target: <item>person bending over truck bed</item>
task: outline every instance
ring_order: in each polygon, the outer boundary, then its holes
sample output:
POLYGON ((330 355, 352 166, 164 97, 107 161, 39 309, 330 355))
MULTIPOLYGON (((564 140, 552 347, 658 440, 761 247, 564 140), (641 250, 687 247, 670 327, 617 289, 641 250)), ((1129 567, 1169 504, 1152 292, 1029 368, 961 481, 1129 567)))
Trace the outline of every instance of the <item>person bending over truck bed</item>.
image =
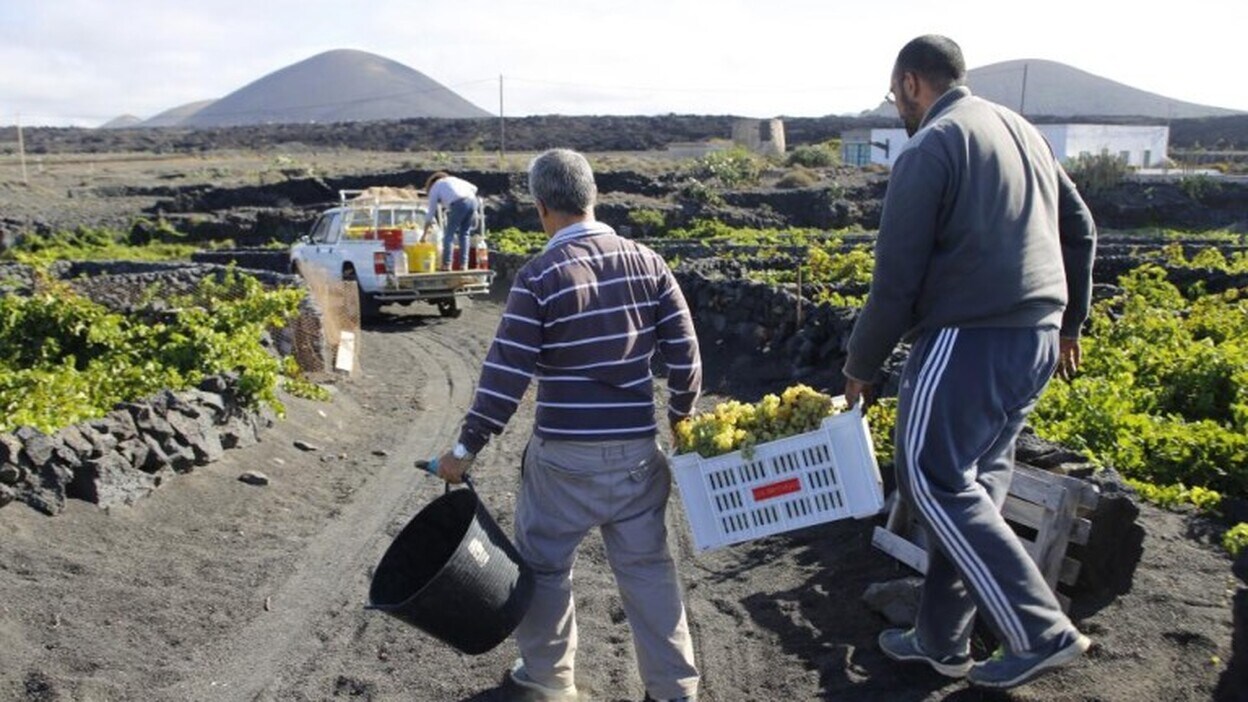
POLYGON ((461 268, 467 269, 469 258, 469 236, 478 207, 477 188, 474 184, 439 170, 428 177, 425 187, 429 202, 422 239, 427 238, 440 206, 445 206, 448 212, 442 243, 441 270, 451 270, 453 244, 458 243, 461 268))

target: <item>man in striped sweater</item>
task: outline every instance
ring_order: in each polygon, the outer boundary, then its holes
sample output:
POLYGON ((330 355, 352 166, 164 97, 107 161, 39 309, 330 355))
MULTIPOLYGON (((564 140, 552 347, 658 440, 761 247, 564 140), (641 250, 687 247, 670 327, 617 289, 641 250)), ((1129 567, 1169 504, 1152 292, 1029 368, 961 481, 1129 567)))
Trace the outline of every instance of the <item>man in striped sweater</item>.
POLYGON ((538 380, 536 422, 525 455, 515 526, 517 548, 537 574, 532 607, 514 634, 521 656, 510 673, 511 682, 545 700, 576 700, 574 668, 577 632, 571 586, 576 548, 590 529, 599 527, 632 631, 639 668, 650 700, 693 700, 699 680, 674 564, 667 546, 664 517, 671 484, 667 458, 658 446, 651 358, 657 352, 665 362, 669 392, 667 419, 673 424, 689 414, 700 391, 701 371, 697 339, 684 297, 663 258, 593 219, 596 188, 588 161, 576 152, 556 148, 537 157, 529 168, 529 187, 549 243, 516 276, 456 447, 438 460, 441 476, 458 483, 483 445, 506 426, 533 378, 538 380))

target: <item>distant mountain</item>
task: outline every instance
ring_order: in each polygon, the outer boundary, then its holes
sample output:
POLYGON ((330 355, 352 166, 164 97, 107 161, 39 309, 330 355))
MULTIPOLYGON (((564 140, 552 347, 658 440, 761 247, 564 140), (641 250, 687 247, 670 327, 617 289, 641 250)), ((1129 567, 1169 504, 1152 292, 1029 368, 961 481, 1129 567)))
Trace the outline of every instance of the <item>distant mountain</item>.
POLYGON ((142 125, 141 118, 129 114, 125 114, 112 119, 100 126, 101 129, 115 129, 130 128, 142 125))
MULTIPOLYGON (((1059 62, 1039 59, 1022 59, 991 64, 968 71, 967 83, 974 94, 1020 112, 1029 117, 1140 117, 1163 120, 1225 116, 1244 113, 1239 111, 1176 100, 1101 77, 1059 62)), ((895 108, 885 102, 868 114, 895 117, 895 108)))
POLYGON ((269 74, 197 111, 181 122, 180 126, 207 127, 280 123, 319 123, 387 120, 422 117, 453 118, 483 118, 491 115, 425 75, 407 66, 368 52, 341 49, 325 52, 269 74))
POLYGON ((141 126, 148 127, 167 127, 180 125, 189 117, 215 102, 212 98, 193 102, 169 109, 143 121, 141 126))

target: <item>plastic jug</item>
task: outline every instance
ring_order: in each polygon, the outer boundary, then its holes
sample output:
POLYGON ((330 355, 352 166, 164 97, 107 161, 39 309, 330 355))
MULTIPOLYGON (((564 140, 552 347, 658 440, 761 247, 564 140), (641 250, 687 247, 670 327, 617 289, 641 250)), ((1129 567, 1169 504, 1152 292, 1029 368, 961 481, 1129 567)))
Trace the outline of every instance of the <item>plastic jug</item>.
POLYGON ((489 251, 484 237, 478 234, 472 237, 470 255, 469 268, 479 270, 489 270, 489 251))

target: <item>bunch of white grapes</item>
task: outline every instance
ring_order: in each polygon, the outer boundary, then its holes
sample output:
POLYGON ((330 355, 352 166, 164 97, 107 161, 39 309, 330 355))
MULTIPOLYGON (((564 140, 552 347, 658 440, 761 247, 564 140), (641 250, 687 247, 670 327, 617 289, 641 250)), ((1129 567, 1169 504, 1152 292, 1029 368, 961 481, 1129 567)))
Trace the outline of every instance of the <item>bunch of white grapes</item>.
POLYGON ((713 410, 684 419, 675 426, 676 453, 695 452, 707 458, 740 450, 749 451, 758 444, 811 431, 817 428, 825 417, 838 413, 843 408, 836 404, 831 396, 799 384, 788 388, 779 395, 769 394, 756 403, 750 404, 732 400, 717 405, 713 410))

